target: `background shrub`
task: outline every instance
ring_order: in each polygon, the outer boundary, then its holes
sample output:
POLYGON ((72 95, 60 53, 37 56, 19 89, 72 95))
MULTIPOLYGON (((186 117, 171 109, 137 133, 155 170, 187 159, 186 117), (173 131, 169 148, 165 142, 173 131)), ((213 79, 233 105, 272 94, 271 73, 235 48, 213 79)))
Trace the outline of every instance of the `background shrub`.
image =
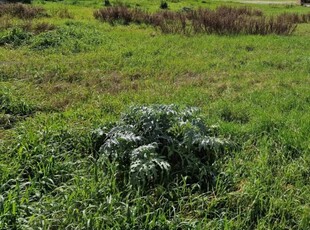
POLYGON ((104 6, 107 6, 105 7, 110 6, 111 6, 111 4, 109 0, 104 0, 104 6))
POLYGON ((168 9, 168 3, 164 1, 162 1, 160 5, 160 9, 168 9))

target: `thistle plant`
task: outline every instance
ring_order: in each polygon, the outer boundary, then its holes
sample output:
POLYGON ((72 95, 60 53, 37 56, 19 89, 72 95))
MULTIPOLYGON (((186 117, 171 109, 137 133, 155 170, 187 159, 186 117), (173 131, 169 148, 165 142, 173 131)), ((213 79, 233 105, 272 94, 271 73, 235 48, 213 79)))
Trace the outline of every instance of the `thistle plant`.
POLYGON ((109 130, 103 129, 96 130, 97 139, 102 141, 98 151, 102 162, 112 162, 116 164, 118 179, 135 187, 153 186, 157 184, 168 183, 181 177, 186 176, 189 182, 199 183, 203 186, 208 185, 212 179, 212 165, 218 155, 223 152, 228 145, 228 141, 215 136, 215 127, 205 125, 201 117, 198 116, 198 110, 194 108, 187 108, 183 109, 175 105, 154 105, 150 106, 134 106, 129 109, 127 113, 123 114, 119 122, 109 130))

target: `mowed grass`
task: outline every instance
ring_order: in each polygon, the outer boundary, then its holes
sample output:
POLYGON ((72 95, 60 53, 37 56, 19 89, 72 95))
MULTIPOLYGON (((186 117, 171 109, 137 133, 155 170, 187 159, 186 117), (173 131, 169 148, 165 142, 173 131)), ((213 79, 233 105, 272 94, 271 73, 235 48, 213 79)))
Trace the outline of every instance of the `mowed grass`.
MULTIPOLYGON (((17 42, 0 47, 0 183, 0 229, 213 229, 309 229, 310 225, 310 61, 310 24, 300 24, 291 36, 268 35, 264 36, 242 35, 229 36, 209 35, 165 35, 147 25, 113 26, 93 19, 93 10, 101 5, 100 1, 70 2, 64 3, 36 3, 45 8, 50 16, 31 20, 32 25, 43 22, 57 26, 53 30, 31 35, 17 42), (98 162, 92 141, 92 130, 114 121, 131 105, 172 104, 183 106, 192 106, 200 108, 206 125, 218 124, 220 136, 231 139, 235 146, 234 150, 220 157, 213 166, 215 170, 215 182, 210 190, 200 189, 197 185, 187 184, 185 179, 165 187, 158 186, 146 192, 117 186, 114 165, 108 165, 98 162), (61 16, 62 9, 67 9, 70 16, 61 16)), ((310 9, 294 6, 251 5, 269 15, 290 12, 306 13, 310 9)), ((225 3, 213 2, 180 1, 176 3, 167 2, 172 10, 179 10, 183 7, 215 7, 225 3)), ((9 28, 1 28, 1 37, 26 22, 18 19, 4 18, 12 24, 9 28)), ((137 3, 132 0, 131 5, 140 4, 142 8, 155 12, 161 2, 147 1, 137 3)), ((237 3, 226 3, 235 6, 245 6, 237 3)))

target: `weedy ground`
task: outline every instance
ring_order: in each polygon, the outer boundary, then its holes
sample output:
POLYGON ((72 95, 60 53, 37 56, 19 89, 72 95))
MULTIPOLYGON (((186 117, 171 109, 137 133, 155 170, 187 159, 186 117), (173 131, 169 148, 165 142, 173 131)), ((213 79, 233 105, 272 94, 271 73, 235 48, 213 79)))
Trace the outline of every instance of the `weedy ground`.
MULTIPOLYGON (((47 13, 32 19, 21 19, 7 15, 0 17, 0 180, 0 229, 227 229, 309 229, 310 221, 310 23, 299 24, 293 34, 288 36, 270 35, 239 35, 229 36, 199 34, 188 36, 177 34, 166 35, 147 25, 112 26, 94 19, 92 12, 102 6, 101 1, 37 2, 32 5, 43 7, 47 13), (119 119, 120 114, 131 105, 146 105, 155 103, 200 107, 206 124, 219 126, 219 135, 234 142, 237 148, 217 159, 213 166, 216 170, 214 186, 206 191, 182 181, 165 187, 158 186, 147 193, 127 187, 120 189, 116 184, 114 164, 103 166, 97 162, 91 139, 91 131, 119 119)), ((168 2, 170 10, 180 10, 184 8, 208 7, 213 9, 220 5, 240 6, 244 4, 209 1, 184 1, 168 2)), ((277 15, 285 12, 296 13, 308 13, 308 8, 290 5, 250 5, 268 15, 277 15)), ((150 11, 157 11, 161 2, 145 1, 126 1, 126 5, 137 6, 150 11)))

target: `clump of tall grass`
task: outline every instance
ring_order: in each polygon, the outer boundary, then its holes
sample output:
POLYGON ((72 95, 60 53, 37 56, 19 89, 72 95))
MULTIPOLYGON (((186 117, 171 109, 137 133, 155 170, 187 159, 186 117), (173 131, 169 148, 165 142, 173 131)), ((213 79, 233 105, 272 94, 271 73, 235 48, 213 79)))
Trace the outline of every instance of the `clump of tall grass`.
POLYGON ((38 17, 47 16, 45 9, 41 7, 36 6, 32 6, 19 3, 15 4, 0 4, 0 17, 2 17, 4 15, 8 15, 22 19, 32 19, 38 17))
POLYGON ((65 8, 61 7, 63 8, 59 8, 57 9, 51 10, 51 14, 54 16, 64 19, 65 18, 69 19, 73 19, 74 17, 73 13, 68 10, 68 8, 65 8))
POLYGON ((148 24, 160 29, 164 33, 177 33, 188 34, 197 33, 220 34, 262 34, 260 35, 272 34, 287 35, 292 33, 296 27, 295 23, 308 22, 310 16, 306 14, 302 15, 284 14, 274 17, 267 17, 263 15, 262 11, 246 7, 238 8, 223 6, 216 9, 217 10, 203 9, 194 10, 182 12, 162 11, 151 13, 135 8, 128 8, 124 6, 118 6, 114 7, 108 7, 94 11, 94 17, 97 19, 114 25, 118 23, 125 25, 132 23, 142 24, 143 23, 148 24))
POLYGON ((20 26, 22 29, 28 32, 30 32, 34 34, 38 34, 49 31, 57 29, 56 28, 56 26, 50 23, 44 22, 35 23, 35 24, 29 21, 20 26))
POLYGON ((202 32, 210 34, 214 33, 217 34, 259 34, 263 35, 275 33, 276 34, 290 34, 295 29, 295 25, 292 23, 284 21, 280 17, 272 18, 268 18, 264 16, 261 11, 256 10, 252 10, 249 8, 238 8, 224 7, 220 7, 214 11, 206 9, 199 9, 195 11, 190 12, 189 16, 194 33, 200 33, 202 32))
MULTIPOLYGON (((64 53, 67 52, 71 52, 76 53, 94 49, 98 45, 102 43, 102 38, 99 32, 90 27, 86 27, 82 24, 70 24, 60 27, 54 30, 48 30, 47 32, 38 34, 39 35, 35 36, 29 41, 31 49, 39 51, 40 50, 42 51, 48 49, 56 50, 60 50, 64 53)), ((42 25, 42 29, 48 29, 51 27, 48 25, 42 25)))
POLYGON ((289 13, 283 13, 278 16, 278 19, 284 21, 291 23, 309 23, 310 21, 310 13, 305 14, 289 13))
POLYGON ((0 88, 0 113, 2 113, 14 115, 28 115, 33 113, 36 109, 36 107, 28 103, 27 103, 20 98, 19 97, 15 97, 10 90, 6 88, 2 88, 1 90, 0 88))
POLYGON ((158 28, 164 33, 180 33, 187 34, 191 31, 188 25, 188 18, 186 13, 182 12, 162 11, 161 11, 152 15, 151 20, 151 24, 157 28, 158 28))
POLYGON ((94 17, 99 20, 113 24, 119 23, 122 24, 127 25, 131 23, 150 23, 150 15, 146 12, 136 8, 132 8, 132 9, 125 6, 115 6, 111 7, 108 7, 94 11, 94 17))
POLYGON ((15 123, 35 113, 39 108, 38 108, 32 104, 27 102, 23 100, 19 97, 14 96, 12 91, 5 87, 3 87, 0 91, 0 128, 8 129, 12 128, 15 123))

